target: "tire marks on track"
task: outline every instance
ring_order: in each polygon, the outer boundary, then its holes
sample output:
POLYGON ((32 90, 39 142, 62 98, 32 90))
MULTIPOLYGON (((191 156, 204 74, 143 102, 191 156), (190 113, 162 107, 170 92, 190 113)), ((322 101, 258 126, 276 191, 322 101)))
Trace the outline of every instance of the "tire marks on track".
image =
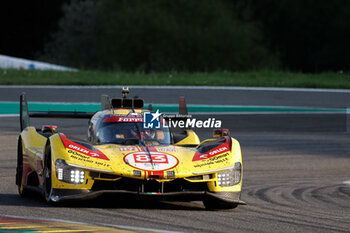
POLYGON ((312 229, 312 231, 328 231, 347 232, 350 228, 349 204, 350 198, 342 185, 332 183, 326 184, 321 182, 317 183, 313 180, 309 182, 302 181, 285 183, 281 182, 277 185, 278 182, 270 182, 275 185, 256 185, 248 187, 247 203, 250 203, 249 207, 267 221, 277 221, 282 223, 301 226, 312 229))

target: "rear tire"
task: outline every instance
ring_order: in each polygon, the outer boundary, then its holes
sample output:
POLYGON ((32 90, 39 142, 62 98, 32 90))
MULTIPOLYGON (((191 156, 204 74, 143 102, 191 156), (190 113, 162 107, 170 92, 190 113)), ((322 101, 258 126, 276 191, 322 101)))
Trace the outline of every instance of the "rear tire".
POLYGON ((29 196, 30 192, 28 189, 26 189, 22 182, 23 178, 23 152, 22 141, 20 137, 18 140, 18 142, 17 159, 16 178, 16 183, 18 188, 18 192, 21 197, 25 197, 29 196))
POLYGON ((208 210, 215 210, 228 209, 232 209, 236 208, 238 204, 232 203, 228 203, 212 199, 206 199, 202 201, 207 211, 208 210))

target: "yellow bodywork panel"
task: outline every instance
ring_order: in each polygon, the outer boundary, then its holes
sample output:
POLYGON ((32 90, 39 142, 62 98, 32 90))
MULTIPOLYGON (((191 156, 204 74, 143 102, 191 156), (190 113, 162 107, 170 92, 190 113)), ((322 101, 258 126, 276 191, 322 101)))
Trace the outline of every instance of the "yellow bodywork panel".
POLYGON ((217 182, 217 176, 218 172, 223 172, 233 168, 238 161, 242 164, 241 149, 237 140, 231 138, 231 149, 227 149, 228 145, 220 146, 219 149, 212 150, 207 153, 199 153, 196 147, 178 146, 182 144, 186 145, 199 144, 198 136, 192 131, 188 131, 188 137, 176 145, 156 146, 146 148, 138 145, 126 145, 108 144, 91 146, 90 149, 73 141, 66 139, 64 135, 55 134, 48 138, 41 135, 32 127, 28 127, 21 133, 24 155, 28 155, 30 159, 30 163, 34 170, 40 170, 37 166, 39 160, 43 160, 45 146, 48 139, 51 146, 52 172, 52 187, 59 189, 91 189, 94 182, 95 178, 91 176, 91 172, 114 175, 118 177, 125 177, 137 179, 153 179, 159 182, 165 182, 180 178, 184 178, 190 182, 207 182, 209 190, 217 192, 237 191, 241 190, 241 181, 236 185, 228 187, 220 187, 217 182), (72 184, 60 181, 57 178, 55 170, 55 161, 62 158, 69 166, 85 170, 84 182, 81 184, 72 184), (210 177, 200 180, 191 180, 190 178, 197 176, 210 177), (139 174, 136 177, 135 170, 139 174))
POLYGON ((198 145, 200 142, 200 140, 196 133, 192 130, 186 130, 187 136, 188 137, 186 137, 182 140, 176 143, 175 145, 180 145, 178 146, 187 145, 198 145))
POLYGON ((47 138, 37 133, 35 128, 33 127, 27 127, 26 129, 22 131, 21 136, 23 143, 23 145, 31 145, 27 148, 23 147, 24 151, 29 150, 31 154, 32 153, 39 154, 43 154, 43 148, 44 148, 47 141, 47 138))
POLYGON ((40 174, 42 171, 43 163, 42 165, 43 155, 44 151, 47 140, 47 138, 43 136, 36 132, 36 129, 33 127, 28 127, 20 134, 22 141, 22 150, 24 156, 26 157, 29 164, 32 169, 36 171, 40 174))

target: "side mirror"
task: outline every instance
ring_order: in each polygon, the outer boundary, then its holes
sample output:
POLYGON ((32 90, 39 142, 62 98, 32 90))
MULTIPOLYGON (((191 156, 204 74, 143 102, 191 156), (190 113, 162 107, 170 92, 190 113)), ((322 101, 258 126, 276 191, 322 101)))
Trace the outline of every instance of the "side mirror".
POLYGON ((45 126, 42 126, 41 132, 44 133, 48 133, 53 134, 58 132, 57 130, 57 126, 47 125, 43 125, 45 126))
POLYGON ((220 137, 229 136, 230 134, 229 130, 227 129, 215 129, 213 132, 213 137, 220 137))

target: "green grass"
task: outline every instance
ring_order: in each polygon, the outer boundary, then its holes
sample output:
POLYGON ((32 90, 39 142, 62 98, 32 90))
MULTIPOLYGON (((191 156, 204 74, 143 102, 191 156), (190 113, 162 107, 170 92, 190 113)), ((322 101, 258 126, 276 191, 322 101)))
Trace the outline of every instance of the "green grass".
POLYGON ((174 72, 170 73, 149 73, 151 74, 137 73, 109 72, 93 71, 82 71, 74 72, 52 71, 24 70, 0 70, 0 85, 192 85, 196 86, 200 85, 207 86, 245 86, 268 87, 292 87, 315 88, 327 88, 350 89, 350 74, 331 73, 311 74, 272 71, 231 72, 194 73, 180 73, 174 72))

